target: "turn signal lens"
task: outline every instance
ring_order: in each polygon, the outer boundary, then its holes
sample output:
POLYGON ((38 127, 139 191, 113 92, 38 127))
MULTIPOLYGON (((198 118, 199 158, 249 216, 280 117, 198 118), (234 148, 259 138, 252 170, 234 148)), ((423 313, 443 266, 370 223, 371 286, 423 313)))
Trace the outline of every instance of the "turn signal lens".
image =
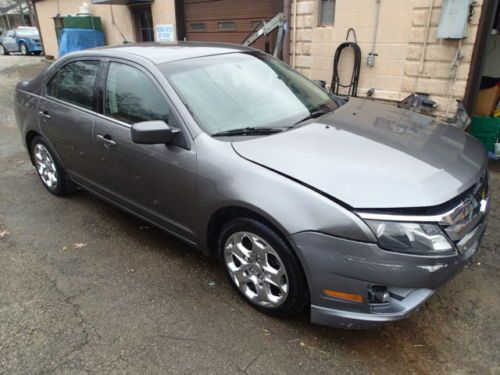
POLYGON ((363 297, 362 295, 352 294, 336 291, 327 289, 323 289, 323 293, 328 296, 346 300, 348 300, 356 302, 363 302, 363 297))

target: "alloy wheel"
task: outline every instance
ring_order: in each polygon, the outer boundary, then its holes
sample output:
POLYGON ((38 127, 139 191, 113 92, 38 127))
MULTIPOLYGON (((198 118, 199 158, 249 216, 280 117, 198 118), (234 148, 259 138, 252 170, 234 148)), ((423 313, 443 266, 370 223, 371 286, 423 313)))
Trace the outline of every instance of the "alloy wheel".
POLYGON ((0 55, 5 55, 5 49, 3 45, 0 45, 0 55))
POLYGON ((21 52, 23 55, 27 55, 28 53, 28 51, 26 46, 23 42, 23 44, 21 44, 21 52))
POLYGON ((43 144, 37 143, 34 148, 34 158, 37 170, 40 177, 43 183, 50 189, 55 189, 58 183, 58 176, 54 160, 52 156, 46 147, 43 144))
POLYGON ((284 303, 287 298, 289 291, 289 279, 283 262, 278 254, 269 243, 260 237, 250 232, 235 232, 226 241, 224 248, 224 252, 225 264, 232 280, 239 289, 249 300, 258 305, 265 307, 272 308, 277 307, 284 303))

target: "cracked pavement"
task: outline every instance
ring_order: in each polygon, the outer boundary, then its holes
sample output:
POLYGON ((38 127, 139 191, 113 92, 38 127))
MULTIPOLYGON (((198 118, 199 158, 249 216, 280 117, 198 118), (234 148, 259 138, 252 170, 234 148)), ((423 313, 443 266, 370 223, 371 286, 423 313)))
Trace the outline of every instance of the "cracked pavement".
POLYGON ((0 374, 296 374, 308 373, 323 374, 500 374, 500 258, 498 246, 500 242, 500 208, 497 202, 500 191, 500 166, 492 165, 492 210, 488 231, 475 262, 440 290, 416 313, 406 320, 374 330, 364 331, 347 331, 310 325, 307 314, 287 320, 280 320, 263 315, 246 305, 231 288, 216 263, 179 241, 82 192, 63 198, 52 197, 39 182, 22 146, 12 110, 13 87, 18 80, 31 78, 47 65, 39 57, 0 56, 0 243, 0 374))

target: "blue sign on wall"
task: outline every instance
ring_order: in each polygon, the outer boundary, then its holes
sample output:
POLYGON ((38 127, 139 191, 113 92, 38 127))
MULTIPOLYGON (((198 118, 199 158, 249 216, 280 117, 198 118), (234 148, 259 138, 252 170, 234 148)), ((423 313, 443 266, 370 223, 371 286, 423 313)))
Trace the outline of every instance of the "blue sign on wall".
POLYGON ((174 28, 172 24, 164 24, 160 25, 156 25, 155 27, 156 35, 156 41, 174 41, 175 39, 174 32, 174 28))

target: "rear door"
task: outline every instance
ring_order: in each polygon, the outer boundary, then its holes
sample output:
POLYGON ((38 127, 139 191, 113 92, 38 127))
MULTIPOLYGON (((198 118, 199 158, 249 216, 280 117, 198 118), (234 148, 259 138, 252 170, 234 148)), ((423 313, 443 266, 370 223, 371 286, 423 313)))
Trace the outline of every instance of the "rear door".
POLYGON ((196 166, 196 155, 176 113, 157 81, 148 71, 133 63, 121 61, 110 61, 105 81, 103 116, 97 118, 94 127, 94 144, 95 154, 98 161, 92 175, 91 179, 105 190, 108 197, 136 213, 188 239, 194 239, 195 178, 196 166), (180 137, 186 141, 172 144, 142 145, 133 143, 131 139, 131 127, 135 122, 161 120, 184 132, 180 137))
POLYGON ((93 144, 92 131, 97 105, 97 80, 102 62, 97 59, 69 61, 50 79, 44 90, 43 96, 39 104, 39 122, 42 133, 55 150, 68 173, 78 182, 84 181, 88 175, 93 163, 91 151, 93 144))

